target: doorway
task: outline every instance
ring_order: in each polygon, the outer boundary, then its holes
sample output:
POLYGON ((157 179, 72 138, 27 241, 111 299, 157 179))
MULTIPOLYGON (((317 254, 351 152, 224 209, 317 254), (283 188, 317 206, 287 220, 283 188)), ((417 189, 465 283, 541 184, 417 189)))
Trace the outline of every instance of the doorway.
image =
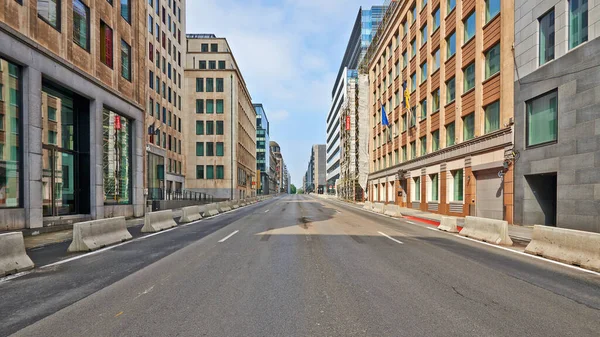
POLYGON ((556 226, 557 221, 557 176, 555 172, 550 174, 542 174, 525 176, 526 183, 525 199, 524 204, 528 205, 525 212, 524 217, 525 223, 530 224, 537 224, 549 226, 556 226))

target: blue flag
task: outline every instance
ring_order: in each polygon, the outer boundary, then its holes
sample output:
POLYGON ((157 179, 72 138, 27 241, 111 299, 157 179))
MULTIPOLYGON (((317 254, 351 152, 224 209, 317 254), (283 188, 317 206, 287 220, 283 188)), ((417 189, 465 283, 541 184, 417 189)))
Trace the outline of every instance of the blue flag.
POLYGON ((389 126, 389 123, 385 109, 386 108, 382 105, 381 111, 382 113, 382 125, 387 126, 389 126))

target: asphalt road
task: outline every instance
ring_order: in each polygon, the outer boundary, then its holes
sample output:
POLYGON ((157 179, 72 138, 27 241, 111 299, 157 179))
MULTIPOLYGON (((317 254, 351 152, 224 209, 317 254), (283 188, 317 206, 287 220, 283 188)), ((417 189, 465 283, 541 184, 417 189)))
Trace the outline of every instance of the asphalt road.
POLYGON ((430 229, 425 226, 372 214, 343 204, 302 196, 288 196, 120 246, 113 249, 49 268, 0 284, 0 336, 13 333, 17 336, 518 336, 600 336, 600 276, 489 246, 430 229))

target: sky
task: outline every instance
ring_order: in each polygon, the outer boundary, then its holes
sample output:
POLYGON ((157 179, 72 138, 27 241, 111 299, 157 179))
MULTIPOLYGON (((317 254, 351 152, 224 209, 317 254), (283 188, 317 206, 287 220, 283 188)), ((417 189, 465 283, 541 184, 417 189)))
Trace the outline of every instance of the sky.
POLYGON ((278 141, 294 185, 300 187, 309 162, 312 144, 326 144, 326 119, 331 103, 331 92, 360 6, 382 5, 383 0, 375 1, 370 4, 362 0, 187 0, 186 33, 211 33, 227 39, 245 80, 254 103, 263 103, 270 125, 270 140, 278 141))

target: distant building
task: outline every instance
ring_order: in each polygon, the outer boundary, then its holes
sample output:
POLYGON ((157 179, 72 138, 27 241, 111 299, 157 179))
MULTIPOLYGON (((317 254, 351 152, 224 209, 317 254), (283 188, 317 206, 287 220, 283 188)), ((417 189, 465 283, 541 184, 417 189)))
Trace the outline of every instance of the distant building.
POLYGON ((313 145, 311 149, 311 155, 310 157, 307 171, 305 175, 305 184, 304 189, 309 193, 315 193, 322 194, 326 193, 326 186, 327 182, 326 177, 326 165, 325 161, 326 155, 326 145, 323 144, 319 145, 313 145))
POLYGON ((270 194, 270 183, 271 183, 269 175, 270 165, 270 159, 269 132, 270 130, 267 115, 262 104, 254 104, 254 108, 256 113, 256 156, 258 185, 257 188, 257 194, 262 195, 266 195, 270 194))
POLYGON ((183 146, 186 154, 186 188, 191 191, 207 193, 218 199, 241 199, 255 195, 253 181, 256 177, 256 114, 247 87, 226 39, 217 37, 211 34, 187 34, 185 69, 185 94, 184 105, 186 134, 189 136, 183 146))

